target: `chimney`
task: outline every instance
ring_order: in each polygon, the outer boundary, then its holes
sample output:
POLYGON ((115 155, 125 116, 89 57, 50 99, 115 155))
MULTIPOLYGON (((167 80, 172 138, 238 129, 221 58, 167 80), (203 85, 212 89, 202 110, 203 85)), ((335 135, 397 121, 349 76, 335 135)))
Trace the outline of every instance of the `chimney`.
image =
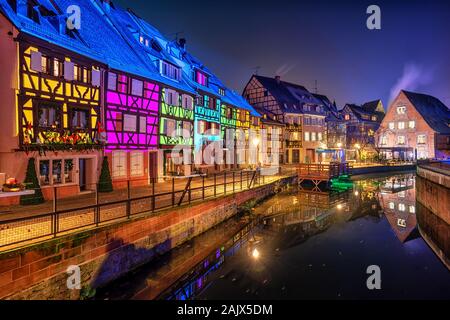
POLYGON ((279 83, 280 85, 281 78, 278 74, 277 76, 276 74, 275 79, 278 85, 279 83))
POLYGON ((184 38, 180 38, 178 42, 180 47, 183 49, 187 48, 186 47, 186 39, 184 38))

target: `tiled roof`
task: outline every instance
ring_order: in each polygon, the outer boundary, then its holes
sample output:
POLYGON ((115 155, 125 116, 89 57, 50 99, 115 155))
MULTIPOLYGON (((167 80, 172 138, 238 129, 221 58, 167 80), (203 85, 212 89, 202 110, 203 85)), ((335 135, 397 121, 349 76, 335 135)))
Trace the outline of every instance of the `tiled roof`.
POLYGON ((283 110, 281 111, 288 113, 295 113, 322 114, 313 110, 306 112, 303 109, 303 105, 307 104, 326 107, 322 101, 318 99, 303 86, 283 81, 275 78, 271 78, 258 75, 253 76, 264 86, 277 101, 280 106, 283 110))
POLYGON ((450 134, 450 109, 438 99, 432 96, 424 94, 411 92, 403 90, 402 91, 414 106, 428 124, 432 129, 439 133, 446 134, 450 134))

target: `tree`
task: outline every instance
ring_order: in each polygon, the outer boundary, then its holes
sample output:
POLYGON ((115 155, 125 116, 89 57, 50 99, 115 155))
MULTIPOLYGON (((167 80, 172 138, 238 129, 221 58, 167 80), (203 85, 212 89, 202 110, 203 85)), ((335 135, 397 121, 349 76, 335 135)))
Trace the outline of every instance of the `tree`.
POLYGON ((98 191, 104 193, 111 192, 113 191, 113 187, 109 166, 108 158, 105 156, 103 159, 101 173, 99 179, 98 191))
POLYGON ((44 199, 37 176, 35 164, 35 159, 30 157, 28 164, 25 178, 24 183, 26 185, 26 189, 35 191, 34 194, 21 196, 20 201, 20 205, 32 205, 44 203, 44 199))

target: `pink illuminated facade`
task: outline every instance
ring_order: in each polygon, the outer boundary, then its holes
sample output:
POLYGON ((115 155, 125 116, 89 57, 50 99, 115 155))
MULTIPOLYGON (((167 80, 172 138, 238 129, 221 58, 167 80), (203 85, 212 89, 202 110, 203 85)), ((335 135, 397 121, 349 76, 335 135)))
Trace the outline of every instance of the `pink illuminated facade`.
POLYGON ((114 181, 127 180, 138 180, 146 184, 148 177, 157 177, 158 120, 158 115, 160 95, 160 88, 158 84, 129 76, 123 73, 109 72, 107 78, 107 86, 105 102, 105 127, 107 143, 106 154, 110 160, 111 172, 114 181))

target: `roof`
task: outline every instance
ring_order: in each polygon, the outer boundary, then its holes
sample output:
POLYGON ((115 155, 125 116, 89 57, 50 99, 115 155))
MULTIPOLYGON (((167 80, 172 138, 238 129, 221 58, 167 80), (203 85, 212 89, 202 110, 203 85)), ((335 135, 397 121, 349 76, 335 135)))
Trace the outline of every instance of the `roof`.
POLYGON ((365 110, 369 112, 384 112, 384 109, 381 110, 382 106, 382 104, 381 100, 375 100, 363 104, 362 107, 365 110), (381 103, 381 108, 379 107, 380 105, 381 103))
POLYGON ((359 121, 367 121, 381 123, 385 115, 384 112, 375 111, 371 111, 370 107, 367 107, 367 105, 372 103, 367 103, 362 106, 361 106, 354 104, 346 104, 344 108, 341 112, 345 110, 346 107, 349 108, 359 121), (372 115, 377 117, 377 121, 372 121, 371 119, 372 115), (368 119, 364 119, 363 116, 366 116, 370 118, 368 119))
POLYGON ((411 92, 403 90, 402 91, 408 99, 414 106, 418 112, 422 115, 423 118, 432 129, 439 133, 446 134, 450 134, 450 112, 449 108, 438 99, 432 96, 424 94, 411 92))
POLYGON ((45 11, 46 15, 40 16, 39 23, 12 9, 7 0, 0 0, 0 10, 15 26, 21 32, 40 39, 106 65, 113 69, 163 83, 178 89, 195 94, 197 90, 202 90, 217 97, 226 103, 242 109, 249 110, 253 116, 261 116, 242 96, 229 89, 197 59, 179 47, 177 43, 168 40, 153 26, 135 14, 130 10, 126 10, 112 3, 108 4, 101 0, 35 0, 40 11, 45 11), (66 21, 66 8, 74 4, 80 7, 82 16, 82 27, 73 38, 59 32, 59 23, 66 21), (159 67, 155 63, 155 59, 161 59, 180 67, 183 71, 182 81, 176 81, 162 76, 159 72, 159 67), (204 87, 193 81, 191 71, 193 67, 199 67, 210 76, 210 87, 204 87), (141 34, 146 36, 158 43, 162 50, 158 51, 150 46, 143 45, 138 41, 141 34), (224 95, 219 95, 219 88, 226 90, 224 95))
POLYGON ((77 0, 75 4, 80 7, 82 15, 82 28, 76 32, 74 37, 59 32, 59 23, 65 23, 66 15, 66 8, 74 4, 74 0, 35 0, 38 4, 39 11, 46 10, 46 15, 39 14, 40 16, 39 23, 30 19, 25 15, 21 14, 21 10, 16 11, 11 8, 7 0, 0 0, 0 10, 15 26, 22 33, 27 34, 94 60, 108 65, 112 68, 136 75, 151 79, 154 73, 148 67, 133 50, 128 50, 128 45, 121 36, 108 21, 104 19, 102 9, 95 1, 87 0, 77 0), (102 37, 98 36, 98 30, 102 30, 102 37))
POLYGON ((303 86, 274 78, 257 75, 252 76, 257 79, 262 85, 277 101, 285 113, 304 113, 322 115, 324 114, 313 110, 305 112, 303 109, 303 105, 307 104, 327 107, 325 103, 320 100, 311 93, 303 86))

